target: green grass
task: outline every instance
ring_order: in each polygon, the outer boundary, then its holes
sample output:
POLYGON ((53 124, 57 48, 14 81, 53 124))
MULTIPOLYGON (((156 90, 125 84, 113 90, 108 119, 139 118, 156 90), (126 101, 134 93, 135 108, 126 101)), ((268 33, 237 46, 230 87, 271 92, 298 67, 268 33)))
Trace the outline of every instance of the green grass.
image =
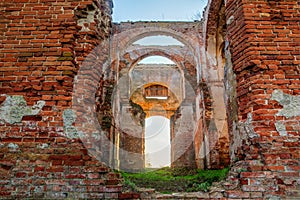
POLYGON ((133 173, 121 172, 121 173, 125 180, 124 185, 134 190, 138 187, 149 188, 153 188, 157 191, 163 193, 182 192, 186 192, 207 191, 213 182, 221 181, 225 178, 229 170, 228 168, 220 170, 192 170, 184 168, 176 169, 167 168, 163 168, 154 171, 150 171, 142 173, 133 173))

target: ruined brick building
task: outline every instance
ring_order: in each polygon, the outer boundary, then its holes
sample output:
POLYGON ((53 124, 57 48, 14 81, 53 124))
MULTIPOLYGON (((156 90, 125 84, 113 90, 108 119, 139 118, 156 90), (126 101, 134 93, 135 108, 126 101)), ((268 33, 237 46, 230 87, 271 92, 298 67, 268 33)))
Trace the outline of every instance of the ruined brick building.
POLYGON ((109 0, 13 0, 0 2, 0 183, 0 198, 51 198, 100 198, 120 199, 153 198, 141 193, 123 193, 122 188, 122 177, 111 169, 140 170, 145 166, 143 133, 145 118, 158 114, 171 120, 172 167, 220 168, 230 165, 231 169, 227 179, 219 188, 197 197, 205 199, 213 198, 236 199, 300 199, 300 2, 296 0, 209 0, 202 21, 188 22, 143 22, 112 24, 111 19, 113 3, 109 0), (133 45, 138 39, 157 35, 170 36, 181 42, 183 46, 162 47, 133 45), (175 65, 167 66, 145 66, 138 64, 141 59, 153 55, 161 55, 174 61, 175 65), (159 93, 167 100, 150 99, 159 93))

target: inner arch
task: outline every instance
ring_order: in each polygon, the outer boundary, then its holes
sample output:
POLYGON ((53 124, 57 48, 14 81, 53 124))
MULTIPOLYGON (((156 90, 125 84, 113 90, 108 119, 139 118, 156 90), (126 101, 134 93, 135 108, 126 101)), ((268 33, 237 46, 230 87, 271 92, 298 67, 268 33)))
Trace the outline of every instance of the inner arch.
POLYGON ((175 60, 174 61, 171 57, 171 55, 169 55, 164 52, 158 52, 151 52, 150 54, 146 54, 142 55, 132 62, 129 68, 129 73, 130 75, 133 69, 140 64, 145 65, 149 64, 150 65, 156 64, 165 65, 176 65, 178 69, 179 72, 184 76, 183 66, 175 60), (146 63, 143 63, 144 62, 146 63))
POLYGON ((123 32, 124 34, 129 35, 131 34, 132 36, 126 41, 124 41, 124 46, 122 49, 126 50, 129 46, 134 44, 136 42, 144 38, 155 36, 163 36, 170 37, 179 42, 190 49, 192 53, 193 51, 194 53, 194 49, 192 44, 190 40, 187 38, 181 33, 175 31, 171 29, 167 29, 161 30, 163 29, 156 30, 152 30, 155 28, 151 27, 149 28, 143 28, 142 30, 138 29, 134 31, 138 33, 130 33, 130 31, 126 32, 123 32))

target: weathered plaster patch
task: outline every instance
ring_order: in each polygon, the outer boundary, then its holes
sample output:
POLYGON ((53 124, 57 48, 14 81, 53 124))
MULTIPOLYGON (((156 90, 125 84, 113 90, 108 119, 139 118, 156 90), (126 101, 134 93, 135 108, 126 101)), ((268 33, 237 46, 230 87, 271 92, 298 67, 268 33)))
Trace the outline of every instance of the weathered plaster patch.
POLYGON ((15 95, 17 96, 6 96, 5 100, 0 108, 0 124, 3 124, 4 122, 12 124, 16 123, 21 122, 23 117, 26 116, 37 115, 41 110, 45 104, 45 101, 38 101, 37 104, 33 105, 32 107, 28 106, 23 96, 15 95))
POLYGON ((268 195, 269 197, 266 198, 269 200, 283 200, 281 198, 276 196, 268 195))
POLYGON ((77 22, 78 26, 80 26, 82 27, 80 31, 90 31, 90 26, 92 23, 96 23, 96 21, 100 22, 102 17, 103 19, 103 16, 101 16, 101 11, 100 13, 99 9, 96 4, 92 3, 94 4, 88 5, 86 6, 88 7, 81 9, 77 9, 75 12, 76 17, 78 18, 77 22))
POLYGON ((253 138, 258 136, 260 135, 256 134, 252 125, 252 115, 253 114, 249 113, 248 112, 247 119, 244 123, 242 122, 239 123, 239 127, 240 131, 244 132, 244 134, 245 132, 247 136, 252 139, 253 138))
POLYGON ((12 151, 16 151, 20 148, 19 147, 18 145, 13 143, 9 143, 8 146, 9 150, 12 151))
POLYGON ((23 129, 24 131, 24 129, 27 130, 36 130, 37 128, 37 123, 33 121, 26 121, 24 126, 23 129))
POLYGON ((227 25, 230 25, 234 20, 234 16, 232 16, 234 15, 230 16, 226 22, 227 25))
POLYGON ((65 135, 69 138, 79 138, 81 134, 73 125, 76 119, 76 115, 74 111, 71 109, 65 109, 63 113, 64 131, 65 135))
POLYGON ((76 120, 76 116, 75 112, 71 109, 68 109, 64 110, 63 114, 63 118, 64 126, 72 126, 72 125, 75 121, 76 120))
POLYGON ((279 132, 280 136, 287 136, 287 133, 285 125, 281 122, 279 121, 278 120, 275 124, 276 130, 279 132))
MULTIPOLYGON (((287 94, 286 94, 281 90, 274 90, 272 94, 271 100, 275 100, 276 101, 281 105, 284 107, 275 115, 278 116, 283 116, 289 118, 293 117, 300 116, 300 95, 298 96, 294 96, 287 94)), ((285 126, 283 122, 279 121, 276 121, 275 124, 276 129, 280 135, 281 136, 287 136, 288 134, 285 126)))
POLYGON ((49 148, 49 144, 45 143, 41 143, 43 144, 38 144, 37 147, 39 149, 45 149, 49 148))
POLYGON ((255 132, 252 123, 252 114, 248 112, 247 119, 245 122, 240 122, 237 124, 233 123, 233 131, 234 129, 233 141, 231 147, 231 159, 234 160, 237 149, 243 145, 243 141, 247 141, 250 137, 250 139, 261 136, 256 133, 255 132))
POLYGON ((282 108, 276 115, 277 116, 283 116, 288 118, 298 116, 300 116, 300 95, 298 96, 294 96, 283 93, 283 91, 279 90, 275 90, 272 94, 271 100, 275 100, 276 101, 281 105, 283 106, 283 110, 282 108))

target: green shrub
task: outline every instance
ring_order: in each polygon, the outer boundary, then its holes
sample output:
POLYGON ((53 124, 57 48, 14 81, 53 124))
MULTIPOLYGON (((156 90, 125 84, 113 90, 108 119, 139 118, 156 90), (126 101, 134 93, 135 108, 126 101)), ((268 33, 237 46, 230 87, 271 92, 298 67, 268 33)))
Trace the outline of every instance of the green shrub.
POLYGON ((167 168, 162 168, 155 171, 148 171, 141 173, 133 173, 121 172, 125 180, 124 184, 131 188, 135 189, 137 187, 149 188, 153 188, 160 192, 164 193, 181 192, 191 192, 202 191, 207 192, 212 183, 225 179, 229 169, 227 168, 220 170, 199 170, 184 168, 177 168, 173 169, 166 167, 167 168))

